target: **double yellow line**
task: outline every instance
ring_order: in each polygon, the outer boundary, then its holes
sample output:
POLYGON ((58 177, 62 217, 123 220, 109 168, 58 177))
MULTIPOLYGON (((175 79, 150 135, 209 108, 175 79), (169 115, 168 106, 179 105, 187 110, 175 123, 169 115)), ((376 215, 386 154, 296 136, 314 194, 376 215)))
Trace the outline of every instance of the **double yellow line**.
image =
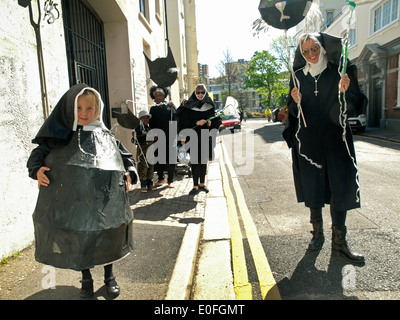
POLYGON ((223 183, 224 192, 227 200, 228 214, 231 233, 232 261, 235 293, 237 300, 252 300, 252 287, 248 280, 248 276, 242 236, 239 220, 236 208, 235 199, 230 187, 228 174, 225 168, 225 164, 229 171, 236 196, 238 206, 255 265, 259 281, 262 298, 265 300, 280 300, 281 298, 274 278, 260 240, 258 236, 257 230, 246 204, 244 196, 237 177, 222 140, 220 144, 223 152, 220 152, 220 165, 223 183))

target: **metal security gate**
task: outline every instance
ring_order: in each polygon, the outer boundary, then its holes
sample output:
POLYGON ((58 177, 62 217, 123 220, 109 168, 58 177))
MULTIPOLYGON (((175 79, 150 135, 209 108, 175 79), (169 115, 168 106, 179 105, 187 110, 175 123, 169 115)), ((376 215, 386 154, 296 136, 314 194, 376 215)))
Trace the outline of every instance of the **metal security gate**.
POLYGON ((64 25, 70 84, 71 86, 80 83, 84 83, 96 89, 101 95, 104 102, 103 122, 110 128, 110 111, 107 81, 106 55, 105 50, 104 27, 100 19, 84 0, 62 0, 62 6, 64 21, 64 25))

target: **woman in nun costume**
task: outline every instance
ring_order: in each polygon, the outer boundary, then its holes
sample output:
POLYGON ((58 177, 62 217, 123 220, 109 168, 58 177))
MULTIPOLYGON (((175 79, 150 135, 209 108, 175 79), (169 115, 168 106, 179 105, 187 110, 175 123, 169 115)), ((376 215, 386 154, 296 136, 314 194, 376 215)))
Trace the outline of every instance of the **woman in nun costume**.
POLYGON ((208 193, 209 191, 205 184, 205 178, 207 171, 207 165, 209 160, 213 158, 213 148, 215 145, 216 130, 220 127, 222 121, 220 117, 216 115, 215 105, 208 93, 205 84, 198 84, 189 99, 183 102, 177 111, 178 125, 178 129, 182 135, 183 129, 188 129, 192 135, 185 136, 185 140, 181 140, 182 144, 187 144, 188 151, 190 154, 190 162, 192 170, 193 188, 188 194, 195 195, 202 191, 208 193), (190 141, 191 138, 198 141, 190 141), (213 135, 213 128, 215 134, 213 135))
POLYGON ((97 265, 104 265, 104 281, 109 295, 114 299, 121 292, 112 270, 112 263, 130 253, 133 245, 132 232, 133 215, 127 196, 131 182, 137 180, 135 163, 130 153, 117 141, 103 123, 101 117, 104 105, 98 92, 84 84, 76 84, 64 94, 42 126, 32 142, 40 145, 32 151, 27 164, 30 177, 38 180, 39 194, 33 217, 35 236, 35 259, 39 262, 59 268, 72 269, 82 272, 82 284, 81 297, 86 298, 93 296, 93 282, 90 269, 97 265))
POLYGON ((330 204, 330 211, 332 222, 332 250, 341 253, 353 262, 364 263, 364 257, 351 252, 346 240, 346 227, 345 223, 348 210, 360 207, 358 177, 352 133, 347 122, 342 127, 343 113, 343 105, 360 115, 367 102, 358 85, 356 66, 349 62, 347 72, 342 79, 338 70, 341 51, 341 39, 322 33, 316 34, 305 34, 300 37, 293 65, 297 86, 291 81, 287 107, 289 112, 288 123, 283 135, 292 151, 294 183, 298 202, 304 202, 306 207, 310 208, 313 237, 309 245, 309 250, 321 250, 324 240, 322 214, 322 208, 326 204, 330 204), (345 92, 346 101, 342 98, 345 92))

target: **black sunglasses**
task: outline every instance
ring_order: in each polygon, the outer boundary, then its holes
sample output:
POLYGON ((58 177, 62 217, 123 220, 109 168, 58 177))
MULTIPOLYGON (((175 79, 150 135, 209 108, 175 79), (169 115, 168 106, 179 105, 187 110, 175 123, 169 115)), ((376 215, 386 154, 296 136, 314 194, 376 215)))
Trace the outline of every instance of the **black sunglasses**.
POLYGON ((196 92, 196 94, 203 94, 204 96, 205 92, 206 91, 199 91, 201 92, 196 92))

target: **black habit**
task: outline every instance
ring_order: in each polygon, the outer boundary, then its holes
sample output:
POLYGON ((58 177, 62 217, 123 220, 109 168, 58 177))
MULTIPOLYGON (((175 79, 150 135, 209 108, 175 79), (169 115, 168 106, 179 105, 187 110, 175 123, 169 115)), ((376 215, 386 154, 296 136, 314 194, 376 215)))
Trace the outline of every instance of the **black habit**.
MULTIPOLYGON (((194 91, 193 93, 187 102, 179 107, 177 111, 178 125, 178 130, 179 132, 184 129, 192 129, 196 133, 197 141, 197 146, 192 146, 197 148, 195 152, 189 148, 188 152, 191 154, 191 163, 194 164, 207 163, 209 159, 213 158, 213 144, 214 146, 213 138, 210 134, 210 130, 214 129, 218 129, 222 122, 221 118, 216 115, 215 107, 214 103, 207 93, 202 100, 197 99, 194 91), (206 120, 211 118, 211 126, 208 126, 207 123, 202 126, 197 126, 196 122, 203 119, 206 120)), ((186 141, 187 142, 191 141, 187 136, 186 141)))
MULTIPOLYGON (((162 102, 164 103, 153 105, 150 109, 150 113, 151 117, 149 123, 150 127, 153 129, 158 129, 162 130, 165 134, 165 146, 166 154, 160 157, 160 162, 155 165, 173 164, 173 166, 176 162, 176 141, 175 141, 177 133, 176 130, 176 126, 174 126, 174 121, 176 125, 176 111, 175 107, 170 105, 166 102, 162 102), (171 151, 172 153, 170 157, 171 151)), ((158 156, 159 149, 157 148, 155 156, 158 156)))
MULTIPOLYGON (((293 88, 293 81, 291 81, 288 101, 289 118, 283 135, 292 151, 294 183, 298 202, 304 202, 308 208, 319 208, 332 202, 335 206, 337 211, 344 211, 360 207, 357 169, 355 165, 356 160, 352 134, 350 127, 347 123, 345 139, 349 148, 349 153, 343 138, 343 128, 339 123, 340 107, 338 95, 338 85, 340 78, 338 67, 340 48, 332 55, 332 51, 327 43, 332 44, 330 35, 320 34, 318 39, 327 52, 329 62, 326 69, 314 78, 308 73, 304 75, 303 68, 306 62, 297 48, 294 66, 295 75, 300 83, 300 91, 302 96, 301 105, 307 126, 306 128, 302 119, 301 127, 298 133, 298 140, 295 135, 299 128, 298 109, 297 105, 292 98, 290 93, 293 88), (323 168, 318 168, 299 154, 299 140, 301 144, 301 153, 323 168), (317 96, 316 93, 315 78, 317 78, 317 96)), ((350 81, 350 87, 345 93, 348 109, 360 114, 367 101, 365 96, 361 93, 358 83, 356 65, 349 64, 347 71, 350 81)), ((343 94, 340 95, 343 103, 343 94)), ((336 45, 341 45, 339 40, 336 45)))
POLYGON ((92 126, 78 126, 74 129, 74 113, 77 97, 88 87, 82 83, 73 87, 62 97, 50 116, 45 122, 32 142, 40 144, 32 152, 27 164, 30 178, 36 179, 36 174, 40 167, 45 166, 51 168, 46 173, 51 183, 46 187, 41 186, 33 216, 35 239, 35 258, 39 262, 61 268, 73 269, 78 271, 88 269, 98 265, 108 264, 127 255, 133 248, 132 226, 133 216, 125 190, 124 173, 130 171, 135 172, 135 163, 127 150, 117 142, 109 130, 102 125, 92 126))

